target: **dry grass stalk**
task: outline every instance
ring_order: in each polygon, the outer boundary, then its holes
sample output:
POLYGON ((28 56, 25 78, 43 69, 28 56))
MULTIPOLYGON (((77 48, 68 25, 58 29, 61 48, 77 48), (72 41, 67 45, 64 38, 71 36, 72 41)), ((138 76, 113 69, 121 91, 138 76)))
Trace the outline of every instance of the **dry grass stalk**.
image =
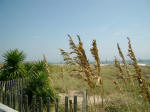
POLYGON ((60 68, 61 72, 61 76, 63 83, 63 89, 66 91, 64 92, 68 94, 69 93, 67 88, 65 84, 64 75, 64 67, 63 66, 60 68))
MULTIPOLYGON (((79 43, 77 47, 77 44, 76 46, 72 39, 70 35, 68 35, 69 39, 69 43, 71 47, 69 48, 73 50, 72 52, 68 53, 66 54, 70 57, 71 57, 70 55, 73 54, 77 55, 73 58, 71 58, 71 60, 74 64, 75 61, 77 65, 78 64, 82 69, 85 74, 87 79, 88 84, 92 89, 94 86, 93 77, 92 77, 93 75, 90 65, 86 56, 85 52, 83 48, 83 43, 82 43, 80 38, 78 34, 78 37, 77 35, 79 43)), ((67 53, 63 53, 62 51, 63 51, 65 50, 61 50, 61 52, 61 54, 65 57, 64 55, 67 53)), ((67 57, 66 59, 63 60, 67 61, 67 57)))
POLYGON ((124 56, 120 47, 118 43, 117 42, 117 46, 119 53, 119 54, 122 60, 122 62, 124 66, 128 76, 128 78, 130 82, 130 84, 131 82, 133 87, 134 85, 134 83, 132 78, 131 77, 131 73, 130 72, 127 64, 124 56))
POLYGON ((70 57, 70 54, 65 51, 66 50, 60 49, 61 53, 61 55, 63 55, 64 60, 66 64, 74 64, 74 62, 73 58, 70 57))
POLYGON ((64 83, 64 69, 62 65, 61 70, 61 77, 64 83))
POLYGON ((97 81, 100 87, 100 90, 102 102, 102 108, 103 106, 103 99, 104 95, 103 97, 104 93, 102 81, 101 71, 100 64, 100 59, 98 54, 98 50, 96 40, 93 40, 92 46, 93 46, 90 50, 92 55, 93 55, 94 58, 96 62, 96 66, 94 66, 98 69, 97 70, 98 75, 97 78, 98 76, 97 81))
POLYGON ((122 62, 125 66, 126 64, 127 66, 126 61, 124 56, 118 43, 117 42, 117 46, 119 53, 119 54, 122 59, 122 62))
POLYGON ((124 76, 123 70, 121 66, 119 61, 118 61, 116 57, 115 58, 115 66, 119 69, 121 76, 121 77, 124 82, 125 83, 126 83, 125 74, 124 76))
POLYGON ((48 74, 48 77, 50 81, 52 88, 53 86, 53 84, 52 77, 51 77, 49 68, 45 55, 43 55, 45 66, 46 70, 48 74))
POLYGON ((114 85, 115 83, 116 88, 118 88, 121 93, 122 91, 121 87, 120 87, 118 82, 117 81, 113 81, 114 85))
POLYGON ((122 60, 122 64, 123 63, 125 68, 127 72, 127 74, 129 78, 129 80, 131 80, 130 73, 129 69, 124 56, 120 47, 118 43, 117 42, 117 46, 119 53, 119 54, 122 60))
POLYGON ((102 81, 100 65, 100 61, 99 57, 98 52, 96 41, 97 40, 93 40, 91 51, 92 54, 96 62, 96 65, 94 70, 91 68, 93 67, 91 67, 86 55, 85 51, 83 47, 83 44, 81 40, 79 35, 77 35, 78 39, 78 45, 76 45, 73 41, 71 36, 69 35, 68 34, 69 39, 70 49, 73 51, 69 53, 64 52, 64 50, 60 50, 62 55, 63 55, 63 57, 65 57, 64 61, 68 61, 66 60, 69 59, 72 61, 74 61, 78 66, 79 64, 80 69, 78 69, 79 71, 82 70, 81 72, 85 74, 86 78, 87 79, 83 78, 87 82, 89 86, 92 90, 95 95, 96 90, 95 92, 96 85, 95 78, 96 80, 97 81, 99 86, 97 87, 100 87, 100 93, 101 93, 100 95, 102 99, 102 108, 103 106, 103 95, 104 93, 102 81), (73 58, 70 59, 70 58, 73 53, 74 58, 73 56, 73 58), (97 74, 93 71, 96 70, 97 70, 97 74), (65 54, 67 56, 64 56, 65 54))
POLYGON ((127 38, 129 42, 128 43, 128 50, 129 54, 128 55, 133 62, 132 65, 133 65, 137 75, 137 79, 139 84, 141 88, 143 93, 144 93, 146 97, 150 104, 150 92, 148 87, 143 77, 141 72, 141 68, 139 66, 137 62, 137 60, 134 53, 132 49, 131 42, 129 38, 127 38))
POLYGON ((93 46, 90 50, 93 56, 96 61, 96 65, 98 73, 98 76, 101 76, 100 69, 100 59, 98 53, 98 51, 97 47, 96 40, 93 40, 92 46, 93 46))

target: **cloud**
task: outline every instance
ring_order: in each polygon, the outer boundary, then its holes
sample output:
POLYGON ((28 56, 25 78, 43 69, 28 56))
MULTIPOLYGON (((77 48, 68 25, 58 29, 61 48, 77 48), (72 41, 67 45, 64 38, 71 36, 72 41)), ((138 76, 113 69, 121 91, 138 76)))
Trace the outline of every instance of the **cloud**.
POLYGON ((115 32, 112 34, 116 37, 128 37, 130 35, 126 32, 124 32, 118 31, 120 32, 115 32))
POLYGON ((33 35, 32 38, 35 39, 39 39, 41 37, 38 35, 33 35))

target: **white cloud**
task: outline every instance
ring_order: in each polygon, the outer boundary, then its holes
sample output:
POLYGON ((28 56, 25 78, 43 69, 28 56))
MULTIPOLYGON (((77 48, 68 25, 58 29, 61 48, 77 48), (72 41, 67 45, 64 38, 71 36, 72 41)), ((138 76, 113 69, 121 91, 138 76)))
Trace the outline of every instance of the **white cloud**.
POLYGON ((121 31, 117 32, 114 32, 113 35, 117 37, 128 37, 130 35, 126 32, 122 32, 121 31))
POLYGON ((41 37, 38 35, 33 35, 32 38, 35 39, 39 39, 41 37))

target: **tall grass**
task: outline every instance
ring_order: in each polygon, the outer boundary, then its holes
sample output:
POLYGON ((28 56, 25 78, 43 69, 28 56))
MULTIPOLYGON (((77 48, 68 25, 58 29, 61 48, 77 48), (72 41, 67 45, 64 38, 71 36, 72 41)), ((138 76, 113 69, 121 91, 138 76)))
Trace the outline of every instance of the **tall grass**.
MULTIPOLYGON (((76 45, 72 39, 73 38, 69 35, 68 34, 70 49, 72 50, 69 52, 64 51, 66 50, 60 49, 60 51, 64 58, 64 60, 67 64, 76 66, 73 71, 77 71, 78 75, 81 75, 84 81, 86 81, 94 96, 98 93, 101 98, 101 105, 102 106, 98 105, 107 111, 113 111, 111 110, 118 111, 141 111, 143 109, 144 111, 148 110, 150 105, 147 103, 150 102, 150 93, 148 85, 143 77, 141 69, 138 64, 134 53, 131 46, 131 42, 129 38, 128 39, 128 55, 131 60, 132 60, 132 64, 127 63, 119 44, 117 44, 117 49, 118 47, 119 54, 122 60, 122 64, 115 56, 115 66, 119 71, 119 75, 112 74, 116 77, 111 77, 112 82, 108 82, 110 83, 114 83, 116 88, 113 92, 111 97, 107 96, 106 96, 104 100, 104 88, 106 91, 105 93, 109 93, 112 92, 106 89, 110 87, 106 87, 107 83, 108 80, 104 80, 102 76, 102 72, 98 50, 96 40, 93 40, 92 44, 92 48, 90 50, 92 55, 95 60, 95 62, 94 66, 90 64, 87 58, 86 53, 83 47, 83 44, 81 40, 79 35, 77 35, 78 40, 78 44, 76 45), (120 103, 113 104, 110 102, 112 102, 115 97, 117 102, 118 97, 120 102, 120 103), (138 83, 139 85, 136 84, 138 83), (116 96, 114 95, 117 94, 116 96), (110 99, 107 98, 109 97, 110 99), (126 98, 121 98, 124 97, 126 98), (142 109, 141 108, 142 105, 142 109)), ((96 105, 96 104, 94 100, 94 109, 96 105)), ((109 77, 104 75, 103 75, 105 77, 109 77)), ((93 111, 97 111, 95 110, 90 110, 93 111)))
POLYGON ((145 79, 144 79, 142 74, 141 69, 138 64, 137 61, 137 60, 134 53, 132 49, 131 42, 129 38, 127 38, 129 42, 128 41, 128 45, 129 49, 128 50, 129 54, 128 55, 132 61, 132 64, 136 72, 136 77, 138 81, 140 87, 144 96, 149 102, 150 104, 150 93, 147 83, 146 85, 145 79))
MULTIPOLYGON (((68 34, 69 39, 70 49, 73 51, 69 52, 64 51, 66 50, 60 49, 62 56, 63 54, 64 60, 65 62, 66 60, 66 63, 70 64, 74 64, 78 66, 79 66, 80 69, 78 69, 78 73, 84 73, 83 79, 87 82, 92 91, 95 97, 96 92, 96 89, 99 88, 99 95, 101 96, 102 102, 102 108, 104 107, 103 102, 104 96, 103 83, 102 79, 100 63, 100 59, 98 54, 98 50, 96 40, 93 40, 92 44, 92 48, 90 49, 91 53, 92 54, 94 58, 96 63, 95 63, 94 67, 90 65, 90 64, 87 58, 85 51, 83 47, 83 44, 81 40, 79 35, 77 35, 78 41, 78 45, 76 45, 72 39, 73 38, 69 35, 68 34)), ((94 106, 95 104, 95 98, 94 99, 94 106)))
POLYGON ((115 57, 115 64, 116 66, 119 70, 121 75, 121 77, 123 80, 123 82, 117 83, 115 80, 114 83, 119 89, 120 90, 125 94, 126 94, 126 97, 134 99, 132 102, 129 102, 126 104, 128 108, 128 111, 133 111, 133 104, 134 106, 136 111, 139 111, 139 106, 141 106, 141 102, 144 102, 145 104, 146 105, 142 104, 145 109, 148 109, 149 107, 148 101, 150 103, 149 101, 150 95, 149 89, 147 84, 144 78, 143 77, 141 69, 137 62, 136 57, 134 53, 132 48, 130 39, 128 38, 127 38, 129 42, 128 43, 128 55, 129 57, 132 61, 131 65, 132 65, 134 69, 134 71, 131 75, 132 70, 131 72, 129 68, 130 65, 128 64, 127 63, 119 45, 118 43, 117 45, 117 49, 118 47, 119 54, 122 60, 123 65, 121 65, 119 61, 115 57), (138 82, 139 86, 137 84, 138 82), (131 105, 132 103, 132 107, 131 105))

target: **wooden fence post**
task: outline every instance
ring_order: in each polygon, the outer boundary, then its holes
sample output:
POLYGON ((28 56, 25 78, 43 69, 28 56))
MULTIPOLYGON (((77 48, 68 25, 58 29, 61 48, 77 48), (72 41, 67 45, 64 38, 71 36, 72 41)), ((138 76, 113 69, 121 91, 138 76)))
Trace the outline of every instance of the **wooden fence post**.
POLYGON ((6 94, 4 92, 2 95, 3 98, 2 103, 5 104, 6 104, 6 94))
POLYGON ((13 108, 13 100, 14 96, 13 98, 14 93, 11 93, 11 108, 13 108))
POLYGON ((82 112, 87 112, 87 93, 88 92, 84 91, 83 96, 82 108, 82 112))
POLYGON ((56 98, 55 110, 55 112, 58 112, 58 98, 56 98))
POLYGON ((33 111, 34 112, 35 112, 36 108, 36 96, 33 96, 33 100, 32 98, 33 102, 33 109, 32 107, 33 111))
POLYGON ((73 112, 72 105, 72 100, 69 100, 69 102, 70 112, 73 112))
POLYGON ((11 80, 11 92, 13 93, 14 86, 13 83, 14 80, 11 80))
POLYGON ((13 109, 16 109, 16 94, 13 94, 13 109))
POLYGON ((39 97, 39 112, 42 112, 43 106, 42 101, 42 97, 39 97))
POLYGON ((22 96, 22 88, 23 86, 22 81, 23 81, 21 77, 20 82, 20 93, 22 96))
POLYGON ((19 88, 19 79, 15 80, 17 81, 17 92, 19 95, 19 90, 18 92, 19 88))
POLYGON ((8 83, 10 82, 6 81, 6 86, 5 84, 6 92, 8 91, 8 83))
POLYGON ((14 79, 13 82, 13 94, 16 90, 16 79, 14 79))
POLYGON ((7 106, 11 107, 10 106, 10 96, 11 95, 7 94, 7 106))
POLYGON ((47 100, 47 112, 50 112, 50 97, 48 97, 47 100))
POLYGON ((0 102, 2 102, 2 92, 0 92, 0 102))
POLYGON ((18 95, 19 105, 19 112, 22 112, 23 108, 22 110, 22 96, 20 95, 18 95))
POLYGON ((65 96, 65 112, 68 112, 68 98, 69 97, 65 96))
POLYGON ((7 91, 10 91, 10 81, 7 81, 7 91))
POLYGON ((7 83, 6 82, 8 81, 4 81, 4 93, 6 93, 7 89, 7 83))
POLYGON ((10 80, 9 83, 9 90, 11 94, 12 92, 13 87, 12 84, 12 80, 10 80))
POLYGON ((10 106, 12 109, 12 103, 13 105, 12 99, 13 101, 12 93, 9 93, 10 99, 10 106))
POLYGON ((74 96, 74 112, 77 112, 77 96, 74 96))
POLYGON ((25 112, 28 112, 28 96, 26 94, 24 97, 24 108, 25 112))

